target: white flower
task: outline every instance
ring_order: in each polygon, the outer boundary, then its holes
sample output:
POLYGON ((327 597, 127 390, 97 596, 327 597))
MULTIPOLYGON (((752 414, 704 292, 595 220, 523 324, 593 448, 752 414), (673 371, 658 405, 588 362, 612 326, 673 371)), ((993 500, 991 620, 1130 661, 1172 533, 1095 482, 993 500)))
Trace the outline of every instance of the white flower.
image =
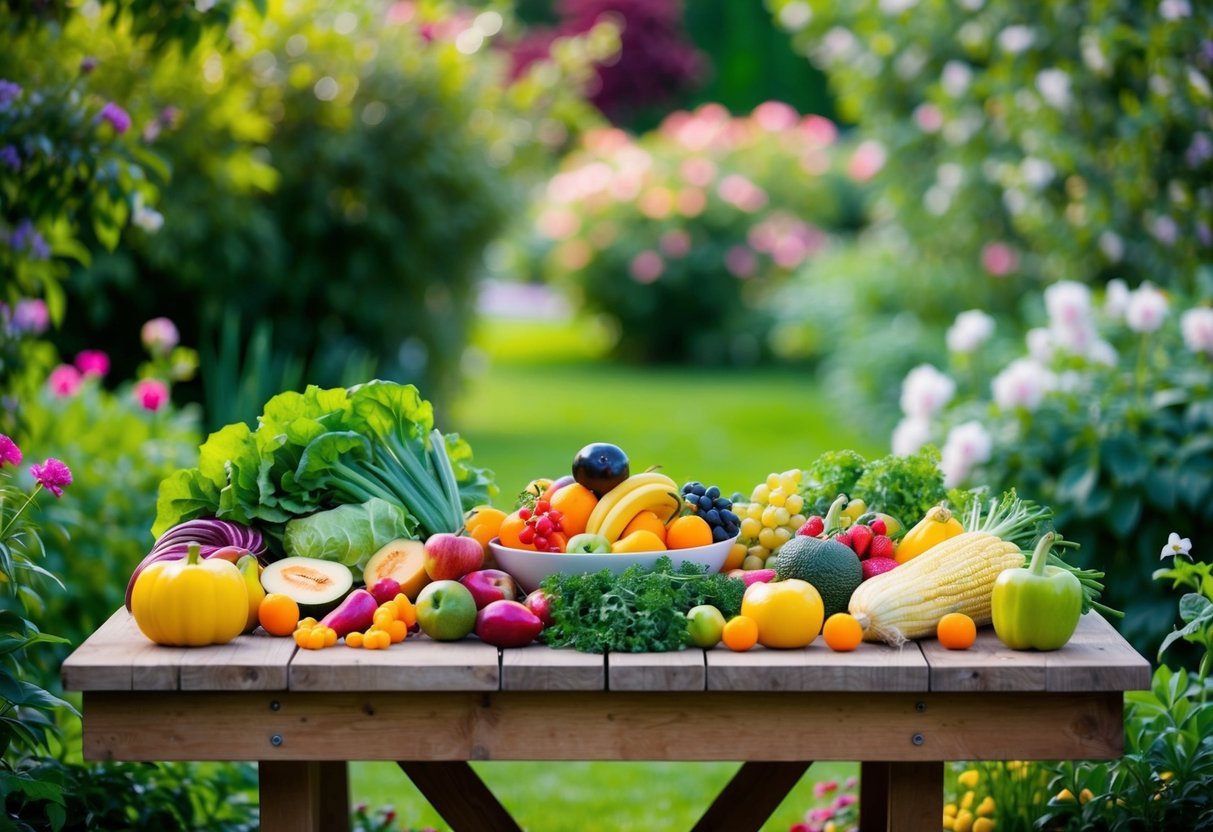
POLYGON ((1159 14, 1165 20, 1174 20, 1191 16, 1191 7, 1188 0, 1162 0, 1158 7, 1159 14))
POLYGON ((1082 356, 1088 355, 1098 339, 1098 335, 1093 326, 1088 322, 1084 321, 1074 325, 1066 326, 1053 326, 1050 330, 1054 345, 1063 352, 1073 355, 1082 356))
POLYGON ((160 230, 164 222, 164 216, 159 212, 144 205, 142 193, 136 193, 134 197, 130 222, 152 235, 160 230))
POLYGON ((1114 367, 1117 365, 1118 355, 1114 347, 1109 343, 1102 339, 1096 339, 1089 348, 1087 352, 1087 358, 1093 362, 1105 365, 1109 367, 1114 367))
POLYGON ((917 5, 918 0, 880 0, 879 4, 881 9, 886 15, 895 16, 917 5))
POLYGON ((1055 388, 1057 384, 1056 376, 1040 363, 1030 358, 1022 358, 1014 361, 994 378, 991 385, 993 397, 997 405, 1003 409, 1024 408, 1032 412, 1039 406, 1046 393, 1055 388))
POLYGON ((1167 298, 1148 281, 1130 294, 1126 308, 1125 317, 1127 326, 1135 332, 1144 333, 1153 332, 1160 327, 1168 312, 1167 298))
POLYGON ((1084 32, 1080 39, 1080 47, 1083 60, 1087 67, 1095 74, 1101 76, 1106 75, 1110 67, 1107 57, 1104 53, 1098 35, 1091 32, 1084 32))
POLYGON ((1124 252, 1124 243, 1120 236, 1111 231, 1103 231, 1100 236, 1098 243, 1100 250, 1109 261, 1114 263, 1118 262, 1123 258, 1124 252))
POLYGON ((1152 232, 1155 238, 1161 243, 1169 247, 1175 244, 1179 235, 1179 226, 1173 218, 1167 215, 1163 215, 1155 219, 1152 225, 1152 232))
POLYGON ((1047 328, 1038 327, 1029 330, 1026 334, 1026 341, 1030 357, 1041 364, 1047 364, 1053 357, 1056 346, 1051 332, 1047 328))
POLYGON ((941 409, 954 395, 956 386, 954 381, 948 376, 929 364, 922 364, 911 370, 903 381, 900 399, 901 410, 908 416, 926 418, 941 409))
POLYGON ((895 428, 892 435, 891 446, 892 453, 899 456, 914 454, 930 440, 930 423, 926 418, 918 417, 908 417, 901 420, 895 428))
POLYGON ((976 421, 970 421, 951 428, 941 452, 941 461, 940 465, 945 477, 945 486, 950 488, 960 484, 968 475, 972 468, 989 460, 993 447, 992 437, 982 424, 976 421))
POLYGON ((947 343, 949 351, 959 353, 971 353, 984 343, 993 334, 995 322, 992 317, 980 310, 973 309, 963 312, 958 315, 953 324, 947 331, 947 343))
POLYGON ((1030 27, 1022 25, 1013 25, 1004 29, 999 33, 997 41, 1000 48, 1010 54, 1019 54, 1031 47, 1035 40, 1035 33, 1030 27))
POLYGON ((1033 157, 1025 157, 1020 166, 1020 172, 1026 184, 1034 190, 1041 190, 1051 182, 1055 174, 1055 170, 1052 164, 1045 160, 1033 157))
POLYGON ((1192 544, 1189 538, 1180 538, 1177 533, 1171 532, 1167 543, 1163 548, 1160 555, 1160 560, 1168 557, 1183 556, 1190 556, 1192 544))
POLYGON ((972 69, 965 63, 958 60, 950 60, 942 67, 941 83, 944 89, 950 96, 959 97, 966 92, 972 79, 972 69))
POLYGON ((1058 110, 1067 109, 1071 99, 1071 78, 1065 71, 1055 68, 1050 68, 1040 71, 1037 75, 1035 81, 1037 89, 1046 102, 1058 110))
POLYGON ((911 81, 918 77, 929 58, 925 51, 916 45, 911 45, 898 56, 894 62, 894 68, 901 80, 911 81))
POLYGON ((1091 303, 1090 289, 1085 285, 1074 281, 1059 281, 1045 289, 1044 298, 1050 322, 1054 329, 1062 329, 1086 325, 1089 319, 1091 303))
POLYGON ((1180 321, 1180 326, 1185 346, 1194 353, 1205 353, 1213 358, 1213 308, 1194 308, 1184 312, 1180 321))
POLYGON ((1110 318, 1117 320, 1123 318, 1128 304, 1130 293, 1127 285, 1124 280, 1116 278, 1109 281, 1106 285, 1106 291, 1104 307, 1104 313, 1110 318))

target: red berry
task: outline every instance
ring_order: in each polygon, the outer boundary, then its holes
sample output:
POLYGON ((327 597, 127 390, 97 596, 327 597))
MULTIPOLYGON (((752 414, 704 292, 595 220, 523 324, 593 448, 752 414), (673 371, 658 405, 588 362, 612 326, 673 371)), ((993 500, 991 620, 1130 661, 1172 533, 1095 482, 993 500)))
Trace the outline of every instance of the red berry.
POLYGON ((553 530, 553 524, 551 520, 548 516, 541 516, 537 521, 535 527, 536 531, 539 535, 546 536, 551 534, 553 530))
POLYGON ((887 535, 887 525, 882 519, 878 518, 869 523, 869 525, 874 534, 879 535, 887 535))
POLYGON ((847 531, 836 534, 833 540, 854 550, 854 545, 851 536, 847 531))
POLYGON ((869 558, 894 558, 895 547, 892 540, 888 536, 877 534, 872 540, 869 546, 868 552, 869 558))
POLYGON ((528 507, 524 507, 518 510, 519 517, 525 521, 532 517, 532 512, 528 507))
POLYGON ((518 531, 518 540, 524 544, 532 544, 535 540, 535 531, 533 527, 528 524, 518 531))
POLYGON ((539 500, 536 504, 536 509, 537 513, 541 514, 545 514, 551 509, 550 502, 545 500, 539 500))
POLYGON ((547 512, 547 517, 554 522, 559 521, 563 516, 561 512, 557 510, 553 509, 547 512))
POLYGON ((549 539, 544 535, 536 534, 534 537, 534 543, 537 549, 545 552, 550 544, 549 539))
POLYGON ((821 535, 824 530, 824 518, 815 515, 808 518, 804 524, 797 530, 796 535, 800 536, 817 537, 821 535))
POLYGON ((862 559, 868 555, 869 546, 873 538, 873 531, 866 525, 860 523, 849 528, 848 531, 851 541, 851 546, 862 559))
POLYGON ((867 580, 877 575, 882 574, 896 568, 899 564, 893 558, 879 558, 871 557, 861 562, 863 580, 867 580))

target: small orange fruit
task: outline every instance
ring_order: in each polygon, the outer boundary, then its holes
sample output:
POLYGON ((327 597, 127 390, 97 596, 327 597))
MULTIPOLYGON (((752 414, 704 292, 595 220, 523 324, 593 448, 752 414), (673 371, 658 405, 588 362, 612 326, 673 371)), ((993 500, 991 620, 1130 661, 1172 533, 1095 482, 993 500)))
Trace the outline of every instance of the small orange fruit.
POLYGON ((666 535, 666 545, 671 549, 685 549, 710 545, 713 541, 711 527, 704 519, 696 515, 687 515, 676 518, 668 525, 666 535))
POLYGON ((478 541, 487 555, 489 551, 488 544, 493 538, 498 537, 502 525, 507 516, 505 512, 487 505, 481 505, 470 510, 465 517, 465 528, 469 536, 478 541))
POLYGON ((523 544, 519 538, 519 533, 526 525, 525 521, 516 510, 504 518, 498 531, 498 535, 501 545, 510 548, 535 550, 534 544, 523 544))
POLYGON ((665 543, 667 534, 666 527, 656 513, 650 510, 645 510, 636 514, 624 529, 621 537, 625 537, 633 532, 643 530, 650 531, 665 543))
POLYGON ((597 504, 598 500, 594 493, 581 484, 574 482, 558 489, 551 495, 550 504, 552 509, 560 512, 561 516, 560 521, 561 527, 565 534, 570 537, 584 532, 589 518, 597 504))
POLYGON ((736 615, 725 624, 722 634, 722 641, 729 649, 738 652, 743 652, 749 650, 757 644, 758 636, 758 626, 754 620, 744 615, 736 615))
POLYGON ((974 644, 976 637, 976 626, 973 620, 965 614, 956 612, 944 615, 940 620, 937 626, 937 636, 941 644, 946 648, 952 650, 966 650, 974 644))
POLYGON ((829 648, 837 652, 848 652, 853 650, 862 642, 863 632, 858 620, 846 613, 835 613, 826 620, 822 633, 824 641, 829 648))
POLYGON ((632 553, 664 551, 666 547, 664 542, 653 532, 645 530, 639 530, 619 539, 612 544, 611 549, 613 553, 632 553))
POLYGON ((288 636, 294 633, 299 624, 300 610, 296 601, 287 595, 275 593, 265 595, 258 608, 258 621, 268 634, 275 636, 288 636))

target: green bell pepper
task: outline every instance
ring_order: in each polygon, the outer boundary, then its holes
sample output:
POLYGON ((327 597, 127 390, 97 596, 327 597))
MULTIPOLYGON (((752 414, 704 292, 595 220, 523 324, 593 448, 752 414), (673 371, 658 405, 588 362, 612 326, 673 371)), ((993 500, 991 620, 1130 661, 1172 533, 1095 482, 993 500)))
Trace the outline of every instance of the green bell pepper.
POLYGON ((1044 651, 1059 649, 1069 641, 1075 630, 1082 612, 1084 595, 1082 584, 1074 574, 1060 567, 1046 565, 1056 538, 1055 532, 1048 532, 1037 542, 1029 567, 1004 570, 996 579, 993 589, 991 613, 997 637, 1008 647, 1017 650, 1034 649, 1044 651))

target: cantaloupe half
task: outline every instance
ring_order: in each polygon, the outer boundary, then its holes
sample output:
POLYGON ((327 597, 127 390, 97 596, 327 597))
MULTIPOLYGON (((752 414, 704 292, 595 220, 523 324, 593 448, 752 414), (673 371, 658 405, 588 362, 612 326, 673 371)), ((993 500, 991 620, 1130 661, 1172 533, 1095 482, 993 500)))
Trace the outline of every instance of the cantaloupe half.
POLYGON ((382 578, 392 578, 400 584, 401 590, 411 600, 415 601, 422 588, 431 581, 424 568, 425 552, 422 541, 401 538, 391 541, 378 550, 367 562, 363 570, 363 578, 367 587, 373 587, 382 578))

